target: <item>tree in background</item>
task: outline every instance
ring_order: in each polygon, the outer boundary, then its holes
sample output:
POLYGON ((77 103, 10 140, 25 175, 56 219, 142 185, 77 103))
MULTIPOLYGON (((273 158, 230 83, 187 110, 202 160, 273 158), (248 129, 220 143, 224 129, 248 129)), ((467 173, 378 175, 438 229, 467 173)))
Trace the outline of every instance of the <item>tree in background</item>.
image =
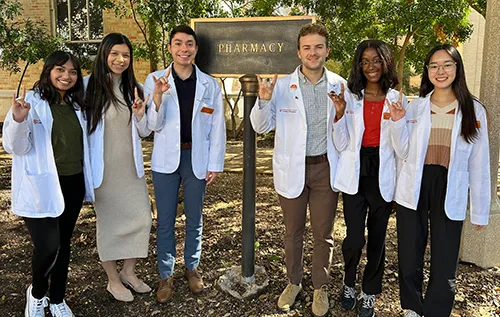
POLYGON ((220 7, 219 0, 117 0, 114 5, 114 11, 116 16, 123 18, 133 18, 143 37, 144 42, 134 43, 135 56, 143 58, 150 61, 150 71, 152 72, 158 69, 158 63, 162 62, 162 67, 166 68, 172 59, 167 49, 168 41, 168 32, 175 26, 182 24, 189 24, 190 18, 217 17, 224 14, 220 7))
MULTIPOLYGON (((408 82, 407 78, 411 69, 421 71, 426 54, 431 47, 439 43, 447 42, 457 45, 470 37, 472 29, 467 19, 470 8, 467 0, 450 0, 446 1, 436 0, 404 0, 365 0, 355 1, 341 0, 333 2, 317 0, 297 0, 297 4, 301 5, 308 12, 316 13, 322 22, 329 28, 331 36, 330 42, 331 46, 330 58, 341 63, 337 70, 344 76, 348 75, 350 64, 356 47, 361 40, 371 38, 383 40, 392 46, 397 59, 398 77, 401 83, 408 82)), ((404 87, 406 91, 410 87, 404 87)))
POLYGON ((405 91, 411 92, 409 81, 410 77, 421 73, 425 57, 429 49, 436 44, 446 42, 458 45, 468 39, 472 32, 472 28, 467 19, 471 6, 484 15, 486 7, 486 0, 450 0, 446 1, 438 0, 360 0, 356 1, 346 0, 329 1, 325 0, 221 0, 231 17, 270 15, 280 15, 285 12, 291 15, 316 15, 319 21, 325 24, 330 32, 331 52, 326 66, 346 77, 349 75, 350 66, 356 47, 362 40, 370 38, 385 40, 393 49, 396 57, 399 81, 404 85, 405 91))
POLYGON ((0 68, 10 71, 12 73, 17 73, 22 71, 21 78, 18 85, 17 92, 18 96, 20 89, 25 74, 29 66, 36 63, 41 60, 45 59, 49 54, 60 47, 60 39, 49 35, 50 33, 44 25, 40 21, 36 21, 29 19, 23 19, 22 12, 22 6, 18 0, 0 0, 0 68))

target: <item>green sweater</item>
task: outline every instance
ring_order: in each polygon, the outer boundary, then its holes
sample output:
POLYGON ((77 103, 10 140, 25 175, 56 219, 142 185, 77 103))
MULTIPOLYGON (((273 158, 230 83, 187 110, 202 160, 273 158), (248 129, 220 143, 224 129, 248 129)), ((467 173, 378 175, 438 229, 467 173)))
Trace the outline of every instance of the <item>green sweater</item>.
POLYGON ((51 137, 56 166, 59 175, 67 176, 77 174, 83 171, 83 132, 73 106, 65 104, 52 104, 50 107, 53 118, 52 135, 51 137))

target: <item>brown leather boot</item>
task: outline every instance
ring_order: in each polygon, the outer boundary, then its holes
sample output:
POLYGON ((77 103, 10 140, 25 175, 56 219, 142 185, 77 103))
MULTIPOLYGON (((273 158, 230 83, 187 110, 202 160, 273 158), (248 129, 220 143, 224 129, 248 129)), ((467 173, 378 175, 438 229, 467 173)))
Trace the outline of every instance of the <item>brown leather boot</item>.
POLYGON ((174 280, 172 275, 171 277, 170 277, 166 279, 160 279, 158 288, 157 293, 157 301, 160 303, 164 303, 168 301, 172 298, 174 291, 173 282, 174 280))
POLYGON ((189 288, 192 293, 197 294, 201 292, 203 290, 204 286, 203 280, 201 276, 197 271, 196 269, 191 271, 191 270, 186 269, 185 276, 185 277, 188 281, 189 288))

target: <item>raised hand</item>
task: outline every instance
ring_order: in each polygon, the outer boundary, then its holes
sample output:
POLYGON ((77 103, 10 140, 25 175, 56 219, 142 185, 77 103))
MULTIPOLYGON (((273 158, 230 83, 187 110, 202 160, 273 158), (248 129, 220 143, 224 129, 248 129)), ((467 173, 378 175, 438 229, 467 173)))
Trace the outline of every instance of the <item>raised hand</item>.
POLYGON ((153 100, 155 105, 156 111, 158 111, 162 102, 163 94, 167 92, 170 88, 171 86, 168 81, 168 78, 171 72, 170 66, 167 70, 166 75, 163 76, 157 79, 153 74, 153 77, 154 83, 153 100))
POLYGON ((154 94, 162 94, 168 91, 168 90, 171 86, 168 81, 168 78, 171 72, 171 68, 168 68, 166 75, 163 76, 157 79, 153 74, 154 86, 154 94))
POLYGON ((344 91, 345 89, 344 84, 341 84, 341 90, 340 94, 336 94, 333 90, 328 93, 328 95, 333 102, 335 107, 336 113, 336 118, 337 120, 341 119, 345 112, 346 106, 346 102, 344 96, 344 91))
POLYGON ((389 103, 388 101, 388 105, 392 121, 397 121, 404 117, 406 113, 405 109, 402 105, 403 98, 403 94, 402 90, 400 90, 398 102, 389 103))
POLYGON ((24 121, 28 115, 30 108, 30 104, 25 102, 26 88, 23 88, 22 94, 21 94, 19 98, 16 99, 16 95, 15 94, 13 95, 12 104, 12 111, 13 117, 16 122, 20 123, 24 121))
POLYGON ((258 74, 257 77, 259 85, 259 99, 262 100, 270 100, 275 86, 278 78, 278 74, 275 74, 272 81, 269 80, 271 79, 266 79, 263 81, 261 77, 258 74))
POLYGON ((132 105, 132 110, 135 115, 139 121, 141 120, 145 112, 145 105, 148 101, 150 96, 149 94, 146 99, 144 101, 139 97, 137 87, 134 90, 134 102, 132 105))

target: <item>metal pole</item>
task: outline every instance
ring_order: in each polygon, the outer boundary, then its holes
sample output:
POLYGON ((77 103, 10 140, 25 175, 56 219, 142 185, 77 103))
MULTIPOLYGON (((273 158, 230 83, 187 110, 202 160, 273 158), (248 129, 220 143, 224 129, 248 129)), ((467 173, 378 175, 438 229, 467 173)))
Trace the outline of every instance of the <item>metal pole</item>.
POLYGON ((255 238, 255 194, 256 188, 255 181, 256 175, 255 160, 256 146, 255 133, 251 125, 250 118, 250 112, 256 101, 259 87, 256 75, 245 75, 239 78, 242 88, 244 99, 244 131, 243 154, 243 203, 242 226, 242 243, 243 247, 242 258, 242 276, 248 282, 254 282, 255 258, 254 244, 255 238))

